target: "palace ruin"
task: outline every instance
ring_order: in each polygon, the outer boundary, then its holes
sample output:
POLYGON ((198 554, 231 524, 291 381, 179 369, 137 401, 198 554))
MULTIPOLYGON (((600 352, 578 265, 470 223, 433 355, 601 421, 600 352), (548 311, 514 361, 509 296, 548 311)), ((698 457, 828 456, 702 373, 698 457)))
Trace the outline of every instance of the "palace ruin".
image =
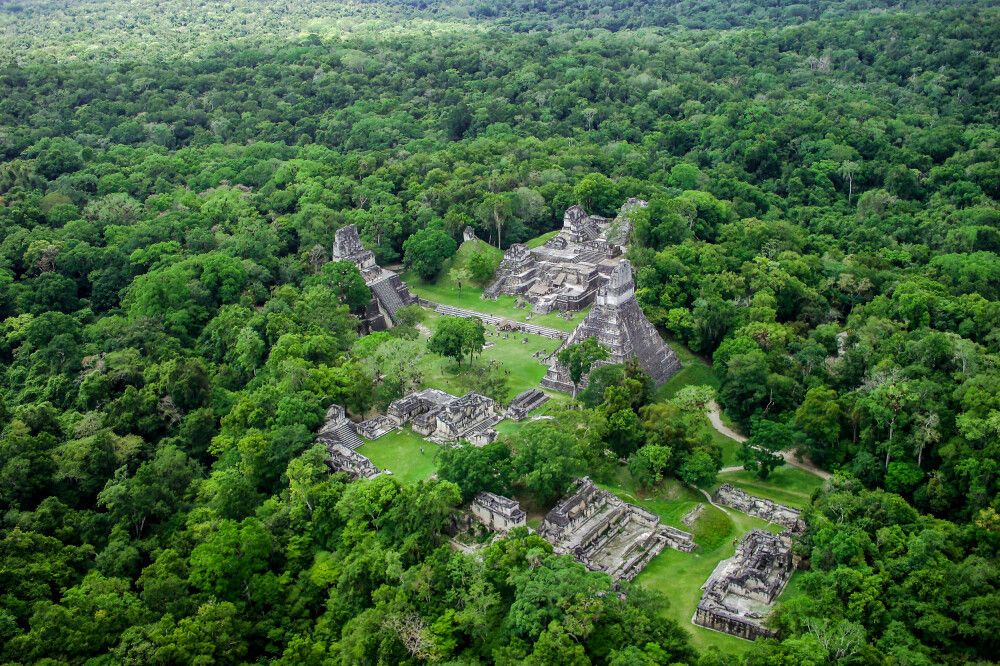
POLYGON ((506 252, 490 284, 484 292, 483 298, 495 298, 503 294, 518 296, 531 303, 535 311, 542 314, 555 310, 568 311, 580 310, 593 302, 598 289, 608 280, 628 240, 631 227, 629 213, 636 208, 645 207, 647 202, 637 199, 629 199, 622 207, 617 217, 612 219, 587 214, 582 207, 575 205, 565 211, 562 230, 539 247, 530 249, 524 244, 514 244, 506 252))
POLYGON ((657 516, 639 507, 626 503, 613 494, 598 487, 588 478, 584 477, 576 482, 571 494, 564 498, 546 515, 538 533, 552 544, 557 554, 570 554, 591 570, 607 572, 614 580, 632 580, 658 554, 667 546, 685 552, 691 552, 696 547, 691 534, 672 527, 661 524, 657 516))
POLYGON ((738 546, 734 556, 719 563, 703 587, 703 596, 697 607, 693 623, 749 640, 776 635, 765 623, 774 603, 790 578, 794 568, 793 564, 790 539, 755 528, 747 533, 738 546))
POLYGON ((740 489, 728 484, 723 484, 716 492, 714 498, 717 503, 734 508, 748 515, 760 518, 769 522, 784 526, 791 532, 795 533, 803 531, 805 527, 800 511, 775 502, 771 500, 751 495, 740 489))
POLYGON ((473 516, 489 529, 498 532, 506 533, 517 527, 522 527, 526 525, 526 514, 520 507, 519 503, 515 500, 488 492, 480 492, 475 497, 470 506, 470 510, 473 516))
POLYGON ((333 260, 349 261, 356 264, 372 294, 372 298, 361 318, 365 329, 369 331, 385 330, 394 326, 396 313, 402 307, 416 303, 417 299, 409 290, 405 283, 393 271, 380 267, 375 261, 374 253, 363 247, 355 224, 336 230, 332 254, 333 260))
POLYGON ((368 439, 375 439, 409 422, 414 432, 435 442, 453 442, 459 439, 465 439, 478 446, 482 446, 495 440, 497 433, 493 427, 504 418, 505 411, 497 401, 479 394, 470 393, 460 398, 436 389, 423 389, 391 402, 385 415, 370 419, 358 425, 358 430, 368 439))
MULTIPOLYGON (((564 346, 573 345, 593 336, 609 353, 608 358, 594 364, 595 368, 602 365, 623 363, 631 358, 635 358, 658 387, 680 369, 680 363, 675 354, 666 344, 655 328, 644 315, 635 297, 635 289, 630 261, 620 258, 607 282, 598 290, 593 308, 572 333, 564 346)), ((542 386, 566 392, 573 392, 573 384, 567 369, 557 362, 557 354, 552 354, 549 369, 542 381, 542 386)), ((580 387, 587 385, 585 377, 580 387)))

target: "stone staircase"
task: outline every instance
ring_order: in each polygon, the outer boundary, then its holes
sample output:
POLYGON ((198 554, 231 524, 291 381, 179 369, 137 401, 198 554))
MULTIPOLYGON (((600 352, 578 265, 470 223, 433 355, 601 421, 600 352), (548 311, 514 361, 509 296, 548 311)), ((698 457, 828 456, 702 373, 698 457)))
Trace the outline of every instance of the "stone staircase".
POLYGON ((388 279, 372 283, 371 288, 375 293, 378 300, 391 319, 394 319, 396 312, 405 305, 396 290, 388 279))
POLYGON ((363 441, 359 436, 355 430, 353 424, 349 423, 344 423, 334 431, 342 444, 351 450, 355 450, 363 445, 363 441))

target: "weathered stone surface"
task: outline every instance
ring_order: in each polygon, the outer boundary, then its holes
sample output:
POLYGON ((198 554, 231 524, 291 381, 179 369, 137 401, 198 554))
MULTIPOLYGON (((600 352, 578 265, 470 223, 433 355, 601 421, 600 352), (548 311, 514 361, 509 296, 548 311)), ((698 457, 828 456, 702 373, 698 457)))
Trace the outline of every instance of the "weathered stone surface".
POLYGON ((801 517, 801 512, 797 510, 767 499, 748 494, 744 491, 729 484, 724 484, 715 492, 715 501, 720 504, 732 507, 746 514, 786 527, 792 532, 802 532, 805 528, 805 524, 801 517))
POLYGON ((564 214, 563 229, 540 247, 531 249, 517 243, 508 249, 491 282, 484 292, 484 298, 495 298, 502 294, 519 296, 532 304, 536 312, 545 313, 555 310, 572 311, 583 309, 593 301, 598 289, 606 282, 615 264, 615 258, 622 254, 630 232, 629 213, 637 207, 647 206, 646 202, 636 199, 629 199, 614 220, 588 214, 579 206, 571 206, 564 214))
POLYGON ((686 552, 694 551, 695 545, 691 535, 675 528, 661 524, 655 515, 639 507, 625 503, 612 493, 599 488, 588 478, 584 477, 577 482, 572 492, 547 514, 537 533, 553 544, 556 554, 571 554, 591 570, 606 572, 616 580, 631 580, 666 546, 686 552))
POLYGON ((375 440, 397 428, 398 426, 393 420, 383 415, 379 415, 355 425, 357 433, 370 440, 375 440))
POLYGON ((510 404, 506 413, 507 418, 516 421, 524 420, 531 411, 536 409, 549 400, 549 396, 539 389, 528 389, 515 397, 510 404))
POLYGON ((363 478, 373 478, 387 472, 381 471, 365 456, 339 443, 327 444, 328 457, 327 462, 332 472, 344 472, 356 480, 363 478))
POLYGON ((475 240, 477 237, 474 229, 470 226, 466 226, 463 232, 463 241, 468 241, 475 240))
POLYGON ((334 404, 328 408, 325 420, 317 435, 316 441, 324 444, 328 454, 327 463, 332 472, 345 472, 354 479, 375 477, 382 473, 370 460, 355 451, 363 442, 357 434, 353 423, 347 419, 343 406, 334 404))
MULTIPOLYGON (((634 357, 657 385, 662 384, 680 369, 680 363, 678 359, 643 313, 635 297, 634 284, 630 261, 621 258, 618 262, 607 283, 599 289, 592 309, 569 337, 565 345, 573 345, 593 336, 609 353, 609 357, 593 366, 622 363, 634 357)), ((557 355, 553 354, 548 371, 542 381, 542 386, 570 393, 573 387, 568 370, 558 363, 557 355)), ((580 386, 587 385, 585 377, 580 386)))
POLYGON ((409 290, 405 283, 392 271, 378 266, 373 253, 363 247, 355 224, 336 230, 332 254, 333 260, 345 260, 356 264, 372 294, 372 298, 362 318, 364 326, 370 331, 384 330, 394 325, 396 312, 402 307, 416 303, 417 299, 409 290))
POLYGON ((476 393, 470 393, 460 398, 436 389, 424 389, 399 399, 390 404, 386 417, 394 422, 397 428, 408 421, 415 432, 438 442, 450 442, 464 438, 479 447, 496 439, 496 432, 491 428, 503 418, 504 410, 495 400, 476 393))
POLYGON ((754 528, 744 536, 733 557, 719 563, 703 587, 703 595, 692 620, 697 624, 750 640, 774 636, 776 632, 766 627, 765 622, 773 603, 791 577, 793 566, 790 539, 754 528))
POLYGON ((515 500, 488 492, 480 492, 473 500, 470 506, 471 513, 490 530, 506 533, 512 529, 526 525, 526 514, 515 500))

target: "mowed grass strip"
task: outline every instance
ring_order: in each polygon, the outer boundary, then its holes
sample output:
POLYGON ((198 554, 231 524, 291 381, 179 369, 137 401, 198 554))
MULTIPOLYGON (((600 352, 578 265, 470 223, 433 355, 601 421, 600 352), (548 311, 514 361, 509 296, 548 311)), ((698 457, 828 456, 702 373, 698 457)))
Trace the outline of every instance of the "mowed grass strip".
POLYGON ((718 474, 718 482, 711 488, 712 492, 723 483, 729 483, 753 495, 766 498, 796 508, 803 508, 808 505, 813 493, 823 485, 823 479, 807 471, 786 464, 772 471, 766 480, 759 479, 754 472, 744 471, 726 472, 718 474))

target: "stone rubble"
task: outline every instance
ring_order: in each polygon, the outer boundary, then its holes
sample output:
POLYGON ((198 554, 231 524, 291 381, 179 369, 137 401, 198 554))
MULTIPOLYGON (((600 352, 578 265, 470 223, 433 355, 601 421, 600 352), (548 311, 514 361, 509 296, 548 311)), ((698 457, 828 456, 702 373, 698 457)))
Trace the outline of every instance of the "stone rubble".
POLYGON ((571 493, 557 504, 545 517, 537 533, 553 544, 556 554, 570 554, 591 570, 607 572, 614 580, 632 580, 658 554, 667 546, 685 552, 692 552, 696 547, 691 534, 660 523, 657 516, 641 508, 624 502, 612 493, 599 488, 589 478, 585 477, 577 481, 571 493))
MULTIPOLYGON (((594 368, 609 364, 621 364, 634 357, 658 386, 662 384, 680 369, 680 363, 675 353, 666 344, 655 328, 644 315, 635 297, 635 289, 631 265, 627 259, 620 259, 617 263, 608 281, 598 290, 594 306, 569 337, 564 346, 573 345, 593 336, 609 353, 608 358, 594 364, 594 368)), ((548 371, 540 384, 544 387, 572 393, 573 385, 568 370, 557 362, 557 354, 552 354, 548 371)), ((581 388, 586 386, 586 376, 581 382, 581 388)))
POLYGON ((765 624, 774 602, 786 585, 794 569, 790 538, 755 528, 746 534, 732 557, 719 563, 703 587, 703 595, 693 619, 693 623, 749 640, 761 637, 772 637, 777 634, 765 624))
POLYGON ((372 294, 372 298, 361 318, 366 331, 376 331, 385 330, 394 326, 396 313, 400 308, 417 303, 417 299, 409 290, 405 283, 393 271, 380 267, 375 261, 374 253, 363 247, 355 224, 336 230, 332 254, 333 260, 349 261, 356 264, 372 294))

